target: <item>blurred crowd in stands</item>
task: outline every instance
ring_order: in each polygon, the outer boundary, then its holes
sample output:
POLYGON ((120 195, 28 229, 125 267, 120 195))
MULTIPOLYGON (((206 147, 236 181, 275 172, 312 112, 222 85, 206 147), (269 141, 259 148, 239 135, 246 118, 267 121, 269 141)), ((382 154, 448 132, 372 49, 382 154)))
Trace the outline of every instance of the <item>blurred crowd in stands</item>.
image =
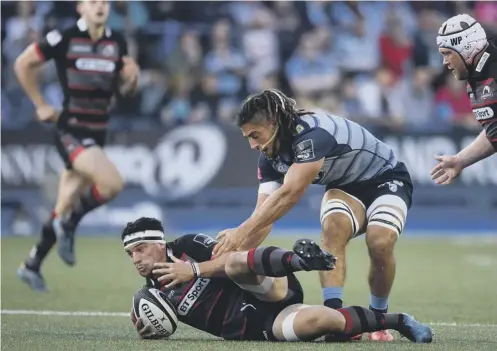
MULTIPOLYGON (((482 23, 490 37, 497 32, 497 2, 397 2, 276 1, 272 2, 252 1, 221 2, 215 1, 162 1, 158 2, 112 1, 108 25, 124 33, 128 42, 128 50, 141 66, 140 91, 135 97, 118 102, 114 108, 113 129, 153 128, 210 120, 230 125, 242 100, 249 94, 268 88, 278 88, 296 98, 299 105, 306 108, 321 108, 367 125, 401 131, 405 129, 437 130, 457 127, 472 128, 476 125, 466 93, 465 82, 457 82, 443 67, 436 43, 437 30, 448 17, 458 13, 469 13, 482 23)), ((13 62, 25 47, 54 28, 62 29, 72 25, 78 17, 75 1, 2 1, 2 88, 1 95, 2 129, 21 129, 35 123, 34 108, 22 91, 13 71, 13 62)), ((63 99, 53 64, 48 64, 40 71, 40 83, 47 101, 61 107, 63 99)))

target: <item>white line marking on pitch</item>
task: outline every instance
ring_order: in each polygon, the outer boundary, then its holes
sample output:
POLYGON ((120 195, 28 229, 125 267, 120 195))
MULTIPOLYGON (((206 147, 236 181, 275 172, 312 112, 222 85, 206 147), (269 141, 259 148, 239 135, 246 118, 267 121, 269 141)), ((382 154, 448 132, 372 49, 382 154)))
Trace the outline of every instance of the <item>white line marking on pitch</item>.
MULTIPOLYGON (((11 315, 34 315, 57 316, 72 316, 95 317, 130 317, 130 313, 122 312, 110 312, 88 311, 63 311, 41 310, 16 310, 2 309, 0 314, 11 315)), ((497 324, 464 323, 446 322, 430 322, 427 324, 434 326, 443 326, 466 327, 486 327, 493 328, 497 327, 497 324)))

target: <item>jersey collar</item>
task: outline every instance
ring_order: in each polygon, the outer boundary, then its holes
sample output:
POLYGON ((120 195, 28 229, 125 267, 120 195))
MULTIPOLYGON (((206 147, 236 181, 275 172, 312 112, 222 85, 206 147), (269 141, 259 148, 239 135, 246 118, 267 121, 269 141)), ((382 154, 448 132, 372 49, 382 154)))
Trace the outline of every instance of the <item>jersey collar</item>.
MULTIPOLYGON (((78 29, 83 32, 87 31, 88 29, 88 27, 86 21, 82 18, 80 18, 77 22, 78 29)), ((105 31, 105 35, 106 37, 110 37, 112 33, 111 29, 108 27, 106 27, 105 31)))

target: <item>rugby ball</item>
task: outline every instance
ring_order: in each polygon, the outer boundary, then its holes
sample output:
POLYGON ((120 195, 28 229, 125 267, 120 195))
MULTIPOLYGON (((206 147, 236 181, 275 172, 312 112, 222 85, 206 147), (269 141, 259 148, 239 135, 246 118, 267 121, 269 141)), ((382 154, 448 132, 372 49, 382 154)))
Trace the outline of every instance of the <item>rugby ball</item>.
POLYGON ((135 315, 143 321, 144 326, 150 326, 155 335, 159 337, 166 338, 172 335, 176 331, 178 322, 177 312, 175 306, 167 298, 164 293, 157 289, 153 288, 144 287, 135 294, 133 298, 133 308, 135 315))

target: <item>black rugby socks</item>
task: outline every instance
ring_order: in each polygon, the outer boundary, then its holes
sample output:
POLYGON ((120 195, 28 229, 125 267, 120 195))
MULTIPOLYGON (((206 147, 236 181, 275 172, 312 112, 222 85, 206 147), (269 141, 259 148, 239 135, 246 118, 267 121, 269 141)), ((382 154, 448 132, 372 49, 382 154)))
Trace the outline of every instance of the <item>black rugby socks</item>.
POLYGON ((259 275, 271 277, 281 277, 286 276, 294 272, 303 271, 308 269, 304 261, 296 254, 292 251, 282 249, 272 246, 267 247, 258 247, 249 251, 247 261, 250 270, 259 275))
POLYGON ((72 229, 75 229, 83 217, 89 212, 103 204, 107 202, 107 199, 104 199, 99 193, 95 185, 93 185, 84 191, 79 199, 76 203, 74 209, 62 220, 62 224, 72 229))
POLYGON ((32 249, 28 258, 25 262, 25 265, 28 269, 39 272, 41 264, 48 254, 56 242, 56 237, 52 225, 53 219, 57 216, 54 210, 50 217, 44 224, 42 229, 41 237, 39 241, 32 249))
POLYGON ((369 309, 357 306, 349 306, 351 307, 342 308, 337 310, 346 318, 346 325, 345 330, 341 333, 345 336, 355 336, 367 332, 372 332, 389 329, 398 330, 402 321, 403 315, 398 313, 381 313, 369 310, 369 309))

